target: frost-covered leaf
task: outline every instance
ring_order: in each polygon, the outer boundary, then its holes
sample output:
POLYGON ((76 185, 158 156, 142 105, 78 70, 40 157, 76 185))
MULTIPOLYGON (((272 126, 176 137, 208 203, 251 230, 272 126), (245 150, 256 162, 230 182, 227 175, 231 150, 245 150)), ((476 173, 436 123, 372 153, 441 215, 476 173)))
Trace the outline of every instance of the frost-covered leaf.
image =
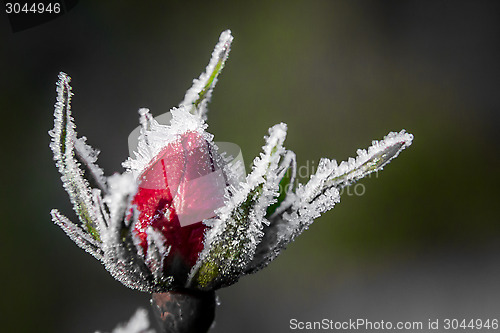
POLYGON ((137 190, 137 185, 131 173, 125 173, 123 174, 115 174, 109 177, 108 176, 109 192, 104 198, 104 201, 109 211, 110 226, 118 223, 124 220, 124 215, 127 209, 130 205, 130 198, 134 195, 137 190))
POLYGON ((268 207, 266 213, 266 217, 271 218, 274 214, 279 214, 286 208, 282 205, 287 197, 287 195, 293 192, 295 186, 296 170, 296 157, 295 153, 291 151, 287 151, 277 171, 277 178, 280 179, 279 184, 279 195, 276 202, 268 207))
POLYGON ((145 260, 140 251, 134 238, 133 232, 134 224, 137 219, 137 212, 131 204, 133 196, 135 195, 136 185, 131 174, 127 173, 121 175, 117 174, 108 178, 110 193, 104 200, 109 207, 110 214, 109 225, 102 233, 101 237, 102 241, 102 248, 104 252, 103 263, 112 276, 126 286, 130 288, 146 292, 159 292, 164 291, 168 286, 168 282, 164 285, 156 284, 154 275, 146 264, 145 260))
MULTIPOLYGON (((91 177, 102 190, 107 192, 108 188, 101 169, 96 164, 97 152, 87 145, 84 138, 77 139, 70 107, 72 93, 70 84, 70 77, 60 72, 57 88, 57 100, 54 113, 54 129, 49 132, 52 138, 51 146, 57 166, 61 174, 64 187, 68 193, 74 209, 84 226, 83 228, 71 222, 54 209, 52 215, 54 222, 60 226, 75 243, 102 261, 107 269, 120 281, 131 286, 141 285, 141 289, 146 290, 145 285, 141 279, 151 273, 141 265, 139 260, 134 260, 137 256, 137 251, 131 248, 131 242, 124 223, 129 197, 133 190, 113 187, 114 192, 107 195, 107 200, 103 200, 101 196, 101 190, 91 188, 85 175, 91 177)), ((130 179, 124 183, 129 185, 134 183, 130 179)))
POLYGON ((103 255, 102 251, 100 247, 100 243, 94 239, 91 235, 81 228, 80 226, 73 223, 67 218, 61 214, 55 208, 51 212, 52 218, 55 224, 59 226, 78 246, 95 257, 96 259, 101 260, 103 255))
POLYGON ((276 202, 267 208, 266 217, 269 221, 269 225, 264 226, 263 232, 264 234, 261 242, 257 245, 254 257, 252 261, 246 269, 246 273, 251 273, 261 268, 262 262, 266 261, 272 251, 278 242, 278 235, 283 227, 280 223, 281 221, 281 213, 288 207, 287 202, 287 198, 294 195, 293 192, 295 184, 296 170, 296 155, 291 151, 287 151, 277 171, 278 179, 280 179, 279 186, 279 195, 276 202))
POLYGON ((93 195, 88 181, 84 177, 84 171, 81 167, 75 156, 75 142, 79 146, 80 156, 81 160, 85 161, 85 165, 90 167, 90 172, 95 174, 98 179, 102 179, 98 168, 95 164, 95 154, 90 152, 91 148, 85 144, 84 140, 78 141, 76 134, 70 105, 72 93, 70 83, 70 77, 61 72, 59 75, 59 80, 57 84, 57 100, 54 113, 54 127, 49 133, 52 138, 50 146, 53 152, 57 167, 62 176, 61 178, 64 187, 70 198, 74 209, 80 220, 85 226, 87 232, 91 233, 96 240, 99 240, 99 234, 94 222, 98 219, 97 215, 100 214, 93 208, 93 195))
POLYGON ((271 219, 272 228, 261 245, 262 251, 249 268, 248 273, 252 273, 264 267, 269 263, 298 235, 310 225, 314 219, 333 207, 340 199, 339 191, 335 188, 322 191, 324 183, 330 173, 329 166, 320 162, 316 174, 313 175, 307 185, 299 184, 296 193, 289 194, 281 206, 288 208, 279 214, 273 215, 271 219))
POLYGON ((217 77, 221 72, 228 57, 233 37, 230 30, 226 30, 221 34, 218 42, 213 51, 211 59, 206 68, 205 72, 201 74, 199 78, 193 80, 193 85, 186 93, 183 101, 178 106, 186 106, 190 113, 200 116, 204 119, 206 119, 207 105, 210 100, 213 90, 217 82, 217 77))
POLYGON ((264 218, 268 206, 275 202, 279 194, 279 186, 278 169, 284 152, 283 143, 286 136, 286 124, 278 124, 271 128, 266 143, 260 156, 254 160, 253 170, 247 177, 246 182, 242 183, 238 189, 233 189, 233 196, 228 199, 225 204, 218 212, 218 217, 206 222, 212 228, 207 231, 204 250, 200 254, 197 264, 193 268, 190 275, 190 282, 192 286, 196 286, 201 289, 212 289, 231 284, 237 281, 254 256, 255 250, 263 235, 262 230, 263 226, 269 222, 264 218))
POLYGON ((403 150, 411 144, 413 136, 403 130, 399 133, 391 132, 382 141, 373 141, 372 146, 366 150, 359 150, 357 159, 351 158, 337 166, 337 161, 324 158, 320 160, 316 173, 312 176, 306 185, 300 184, 294 194, 289 194, 281 205, 281 210, 270 217, 272 228, 266 231, 265 237, 260 245, 261 250, 249 267, 248 273, 254 272, 264 267, 270 262, 291 242, 300 234, 309 227, 311 223, 323 213, 333 208, 336 203, 340 202, 340 189, 372 173, 380 170, 403 150))
POLYGON ((397 157, 401 151, 411 145, 414 136, 402 130, 399 133, 391 132, 380 141, 373 141, 371 146, 366 150, 357 150, 357 159, 351 158, 347 161, 342 162, 338 167, 334 169, 331 175, 325 185, 326 187, 333 186, 339 188, 347 186, 372 173, 380 170, 393 159, 397 157))
POLYGON ((86 143, 86 137, 82 137, 76 139, 74 143, 75 153, 76 157, 85 171, 85 173, 95 184, 103 193, 107 193, 108 189, 107 188, 106 179, 103 170, 96 164, 99 151, 93 148, 86 143))

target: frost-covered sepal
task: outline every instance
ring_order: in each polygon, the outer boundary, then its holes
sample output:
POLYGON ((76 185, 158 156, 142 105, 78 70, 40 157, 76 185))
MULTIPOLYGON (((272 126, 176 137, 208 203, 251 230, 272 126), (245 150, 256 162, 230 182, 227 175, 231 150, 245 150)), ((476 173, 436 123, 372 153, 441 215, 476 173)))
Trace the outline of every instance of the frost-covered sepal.
POLYGON ((325 187, 333 186, 339 188, 345 187, 370 174, 379 171, 393 159, 397 157, 399 153, 411 145, 413 140, 413 135, 408 133, 404 129, 399 132, 391 132, 379 141, 373 141, 371 146, 367 150, 363 149, 358 149, 356 158, 351 158, 347 161, 342 162, 338 167, 334 167, 332 173, 326 183, 325 187))
POLYGON ((282 123, 271 128, 261 155, 254 160, 252 171, 238 189, 233 189, 233 195, 225 201, 225 206, 220 209, 217 217, 206 222, 210 229, 206 232, 204 249, 200 254, 198 261, 191 271, 188 285, 199 289, 208 290, 215 289, 235 283, 244 272, 254 257, 255 251, 263 236, 262 228, 270 223, 265 217, 268 207, 275 202, 279 194, 279 185, 280 179, 278 170, 285 151, 283 144, 286 134, 286 125, 282 123))
POLYGON ((93 195, 89 182, 85 177, 85 172, 94 175, 104 190, 106 188, 105 181, 103 181, 102 171, 96 164, 97 153, 89 146, 85 143, 85 139, 77 139, 74 122, 72 117, 70 104, 73 93, 70 84, 71 78, 62 71, 59 75, 59 80, 57 84, 57 101, 55 105, 54 118, 54 127, 49 133, 52 138, 50 146, 53 152, 54 158, 57 167, 62 176, 61 178, 64 187, 70 198, 74 209, 80 220, 84 225, 86 230, 97 240, 99 240, 99 233, 95 222, 98 218, 99 213, 95 209, 93 205, 93 195), (83 162, 85 169, 80 168, 83 162), (75 147, 77 152, 75 155, 75 147))
POLYGON ((96 164, 98 155, 99 155, 100 151, 93 148, 86 143, 87 137, 82 137, 76 139, 74 143, 75 153, 76 157, 83 169, 88 180, 92 183, 105 194, 108 192, 107 181, 104 175, 104 171, 96 164))
POLYGON ((295 192, 289 194, 282 204, 282 211, 278 214, 274 214, 271 219, 272 228, 261 246, 264 249, 252 264, 248 273, 253 273, 265 267, 280 254, 281 251, 291 242, 317 218, 323 213, 332 208, 340 201, 340 195, 337 189, 333 188, 322 191, 325 182, 331 171, 326 159, 320 161, 317 171, 306 185, 299 184, 295 192))
POLYGON ((210 100, 213 90, 217 82, 217 78, 224 66, 229 54, 233 37, 230 30, 227 30, 221 33, 219 40, 212 53, 211 59, 205 70, 198 79, 193 79, 193 85, 186 93, 183 101, 178 105, 188 107, 188 111, 199 116, 206 120, 207 105, 210 100))
MULTIPOLYGON (((173 281, 168 280, 164 275, 164 260, 168 255, 171 249, 162 233, 158 231, 151 227, 149 227, 146 232, 148 239, 148 244, 146 258, 146 263, 153 275, 155 280, 155 284, 169 284, 173 281)), ((135 246, 139 249, 139 246, 135 246)))
POLYGON ((316 172, 305 185, 299 184, 295 192, 288 195, 279 208, 270 218, 272 228, 265 230, 265 235, 260 247, 258 254, 250 266, 248 273, 254 272, 266 266, 290 243, 299 235, 308 228, 311 223, 323 213, 333 208, 340 200, 340 194, 339 190, 372 173, 380 170, 412 143, 413 136, 403 130, 399 133, 391 132, 382 141, 373 141, 372 146, 365 150, 357 150, 358 156, 338 165, 336 161, 325 158, 321 158, 316 172))
POLYGON ((92 255, 98 260, 102 260, 103 256, 103 252, 100 246, 100 242, 96 240, 88 233, 78 225, 71 222, 68 218, 62 215, 57 209, 51 210, 51 214, 53 222, 61 228, 67 234, 70 239, 74 242, 81 248, 92 255))
POLYGON ((153 246, 149 252, 144 254, 138 245, 133 230, 137 220, 138 212, 131 203, 136 191, 137 187, 130 172, 121 175, 115 174, 108 179, 110 187, 110 194, 103 199, 109 208, 110 215, 107 228, 102 233, 103 264, 113 277, 129 288, 135 289, 146 292, 161 292, 169 289, 170 281, 166 279, 157 279, 154 274, 158 274, 158 269, 162 269, 160 264, 152 262, 157 256, 155 252, 160 246, 160 240, 152 239, 151 242, 153 246))
POLYGON ((252 273, 262 268, 270 262, 274 258, 273 251, 278 245, 279 240, 278 236, 283 228, 281 216, 288 206, 289 198, 294 198, 294 194, 296 173, 297 166, 295 153, 287 150, 277 171, 279 182, 279 195, 276 202, 267 208, 266 218, 270 224, 264 226, 263 232, 264 234, 261 242, 257 245, 254 257, 246 269, 246 274, 252 273))

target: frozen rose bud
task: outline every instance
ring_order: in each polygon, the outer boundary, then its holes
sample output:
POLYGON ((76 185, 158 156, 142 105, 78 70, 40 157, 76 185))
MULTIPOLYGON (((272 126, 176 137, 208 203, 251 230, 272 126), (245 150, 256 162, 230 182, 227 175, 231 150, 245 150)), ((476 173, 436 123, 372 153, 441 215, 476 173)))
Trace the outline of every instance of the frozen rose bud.
POLYGON ((139 212, 138 220, 135 225, 135 231, 140 240, 140 245, 146 254, 148 243, 146 230, 151 227, 161 232, 166 240, 166 244, 171 247, 168 255, 165 259, 164 266, 168 274, 181 279, 196 262, 198 255, 203 248, 204 232, 206 227, 201 221, 215 216, 214 211, 224 205, 224 190, 226 186, 226 181, 217 154, 209 143, 199 134, 195 132, 185 132, 176 140, 166 145, 143 173, 139 177, 139 187, 132 203, 136 205, 139 212))
POLYGON ((318 217, 338 203, 343 189, 373 172, 378 172, 412 143, 413 136, 405 131, 391 132, 382 140, 373 142, 367 150, 359 149, 356 157, 340 163, 332 159, 321 159, 315 172, 304 185, 295 180, 297 168, 295 154, 284 147, 287 125, 282 123, 270 128, 261 153, 253 161, 250 173, 246 175, 239 150, 234 144, 216 144, 206 129, 207 104, 228 55, 232 38, 229 30, 221 34, 205 72, 196 79, 178 108, 172 108, 169 114, 153 118, 146 109, 139 110, 141 127, 129 136, 130 156, 123 164, 126 172, 106 177, 96 163, 98 152, 87 145, 85 136, 78 138, 70 107, 72 94, 69 76, 61 72, 58 83, 51 146, 57 167, 80 223, 74 223, 56 210, 51 210, 52 218, 74 242, 101 261, 112 276, 128 287, 145 292, 160 294, 170 292, 197 297, 202 291, 212 294, 214 290, 233 284, 241 277, 264 268, 318 217))

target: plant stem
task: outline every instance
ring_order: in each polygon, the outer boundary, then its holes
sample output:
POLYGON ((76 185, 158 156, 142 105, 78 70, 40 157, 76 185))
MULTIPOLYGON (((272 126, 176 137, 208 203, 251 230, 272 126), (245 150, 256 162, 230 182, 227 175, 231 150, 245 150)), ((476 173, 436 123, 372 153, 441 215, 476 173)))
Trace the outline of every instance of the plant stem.
POLYGON ((213 322, 215 315, 216 297, 214 291, 204 292, 182 291, 172 291, 164 293, 152 293, 151 304, 156 317, 160 325, 161 333, 165 332, 174 333, 206 333, 210 328, 213 322))

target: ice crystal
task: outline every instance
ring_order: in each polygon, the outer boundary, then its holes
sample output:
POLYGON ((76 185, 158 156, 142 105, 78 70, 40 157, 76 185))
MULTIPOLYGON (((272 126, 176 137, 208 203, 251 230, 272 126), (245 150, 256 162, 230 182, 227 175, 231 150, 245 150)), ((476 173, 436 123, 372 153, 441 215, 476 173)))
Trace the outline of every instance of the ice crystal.
POLYGON ((151 117, 148 109, 141 109, 141 122, 142 128, 138 143, 138 152, 135 152, 135 158, 129 157, 129 159, 123 163, 123 166, 137 178, 150 164, 165 146, 165 142, 171 142, 178 138, 181 134, 188 132, 194 132, 200 134, 211 145, 213 136, 204 130, 208 127, 203 120, 198 116, 187 112, 187 107, 182 106, 178 108, 174 108, 170 111, 172 115, 171 125, 161 125, 155 119, 151 117))
POLYGON ((319 216, 339 203, 341 190, 373 172, 379 171, 412 143, 413 136, 404 131, 389 133, 382 141, 374 141, 367 150, 357 150, 357 156, 339 164, 334 160, 322 158, 316 171, 304 185, 296 181, 296 158, 294 153, 284 147, 287 127, 282 123, 270 128, 261 153, 253 162, 251 172, 245 177, 240 176, 244 167, 240 158, 230 156, 217 147, 207 129, 206 118, 208 101, 229 53, 232 37, 229 31, 224 31, 216 46, 206 70, 193 84, 178 107, 171 109, 169 116, 153 118, 147 109, 139 109, 141 128, 129 137, 131 155, 123 164, 126 172, 106 177, 96 163, 98 152, 87 144, 85 137, 77 138, 70 106, 72 93, 69 76, 61 72, 59 77, 51 145, 64 187, 68 193, 80 223, 74 223, 56 210, 52 210, 52 218, 76 244, 97 258, 114 277, 128 287, 147 292, 162 292, 170 290, 213 290, 233 284, 243 275, 255 272, 266 266, 319 216))

